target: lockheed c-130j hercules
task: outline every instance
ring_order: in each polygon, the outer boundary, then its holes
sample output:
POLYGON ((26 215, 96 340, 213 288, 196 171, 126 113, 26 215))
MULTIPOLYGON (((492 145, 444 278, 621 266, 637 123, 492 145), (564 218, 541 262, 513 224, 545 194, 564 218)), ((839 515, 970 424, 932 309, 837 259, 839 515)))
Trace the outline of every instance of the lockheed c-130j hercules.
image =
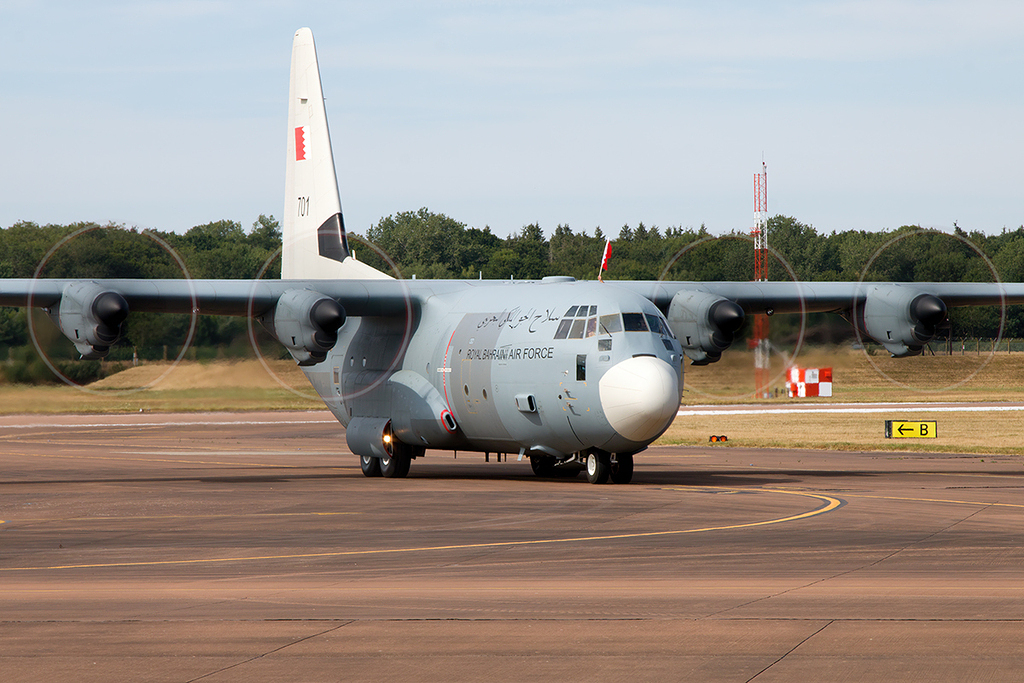
POLYGON ((579 282, 564 276, 536 281, 397 280, 353 258, 346 236, 312 32, 305 28, 295 32, 291 65, 281 280, 233 280, 25 279, 0 281, 0 305, 42 307, 85 358, 102 358, 119 338, 129 311, 195 313, 253 317, 287 348, 332 413, 346 429, 347 442, 367 476, 403 477, 426 449, 487 452, 528 457, 538 476, 585 471, 591 483, 631 481, 634 458, 667 429, 678 412, 683 383, 683 357, 700 364, 716 361, 750 313, 842 312, 894 356, 916 355, 935 334, 950 306, 1024 304, 1024 285, 991 283, 617 282, 579 282))

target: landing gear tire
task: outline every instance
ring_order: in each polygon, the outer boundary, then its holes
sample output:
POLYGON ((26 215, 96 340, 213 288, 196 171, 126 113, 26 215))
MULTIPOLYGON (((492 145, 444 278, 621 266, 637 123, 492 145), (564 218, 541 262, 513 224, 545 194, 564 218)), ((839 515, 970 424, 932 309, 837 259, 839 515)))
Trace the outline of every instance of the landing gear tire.
POLYGON ((586 465, 587 479, 590 484, 602 484, 606 483, 609 477, 611 468, 610 457, 606 454, 601 454, 592 452, 587 455, 586 465))
POLYGON ((555 459, 549 456, 530 455, 530 461, 531 467, 535 475, 541 477, 550 477, 555 475, 555 459))
POLYGON ((362 455, 364 456, 360 456, 360 461, 362 473, 367 477, 379 477, 382 473, 380 459, 375 457, 362 455))
POLYGON ((634 466, 632 454, 621 454, 616 456, 610 465, 610 477, 612 482, 616 484, 629 484, 633 474, 634 466))
POLYGON ((422 457, 425 453, 425 447, 416 447, 394 440, 392 444, 392 453, 385 457, 380 458, 381 474, 387 478, 405 478, 409 472, 413 457, 422 457))
POLYGON ((407 456, 397 454, 393 454, 379 459, 381 472, 382 476, 386 478, 403 478, 408 474, 412 460, 407 456))

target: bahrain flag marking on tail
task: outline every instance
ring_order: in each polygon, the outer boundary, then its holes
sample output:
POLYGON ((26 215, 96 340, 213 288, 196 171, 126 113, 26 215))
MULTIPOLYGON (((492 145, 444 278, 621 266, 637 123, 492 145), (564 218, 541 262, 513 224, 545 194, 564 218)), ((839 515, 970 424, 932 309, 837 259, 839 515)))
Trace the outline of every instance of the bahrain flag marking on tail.
POLYGON ((295 147, 296 161, 302 160, 306 160, 306 135, 305 126, 299 126, 294 129, 295 137, 295 147))

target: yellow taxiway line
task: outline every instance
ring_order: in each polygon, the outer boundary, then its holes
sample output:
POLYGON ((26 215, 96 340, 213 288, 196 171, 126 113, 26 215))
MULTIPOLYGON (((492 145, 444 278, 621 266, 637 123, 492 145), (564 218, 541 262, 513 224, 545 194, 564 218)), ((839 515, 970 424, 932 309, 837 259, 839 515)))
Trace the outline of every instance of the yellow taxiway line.
MULTIPOLYGON (((234 562, 323 558, 478 549, 562 544, 658 537, 740 529, 786 523, 809 518, 835 510, 843 504, 842 500, 821 494, 773 489, 713 489, 717 491, 726 491, 752 493, 772 493, 798 496, 815 499, 824 502, 819 507, 807 512, 774 519, 736 524, 688 529, 547 539, 414 547, 341 551, 240 557, 166 560, 60 565, 35 567, 16 567, 0 568, 0 572, 134 567, 180 565, 219 564, 234 562)), ((693 492, 693 489, 674 488, 669 490, 693 492)))

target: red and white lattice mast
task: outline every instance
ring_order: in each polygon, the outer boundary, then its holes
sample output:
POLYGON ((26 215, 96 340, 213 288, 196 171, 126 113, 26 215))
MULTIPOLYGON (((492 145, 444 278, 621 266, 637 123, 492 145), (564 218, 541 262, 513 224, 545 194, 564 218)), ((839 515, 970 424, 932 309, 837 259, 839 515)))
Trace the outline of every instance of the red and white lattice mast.
MULTIPOLYGON (((754 282, 768 281, 768 241, 767 226, 768 216, 767 205, 766 164, 762 161, 762 171, 754 175, 754 226, 751 230, 754 246, 754 282)), ((769 319, 766 314, 754 314, 752 347, 754 351, 755 379, 755 398, 769 398, 770 364, 769 319)))

